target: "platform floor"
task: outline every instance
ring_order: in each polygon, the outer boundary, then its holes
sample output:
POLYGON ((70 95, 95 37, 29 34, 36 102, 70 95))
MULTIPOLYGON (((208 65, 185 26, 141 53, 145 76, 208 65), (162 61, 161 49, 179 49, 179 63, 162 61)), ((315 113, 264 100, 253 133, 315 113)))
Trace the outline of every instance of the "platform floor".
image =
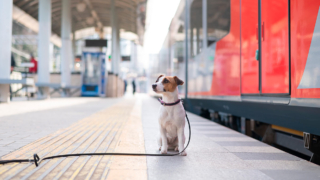
MULTIPOLYGON (((162 157, 97 156, 89 157, 72 157, 49 160, 43 162, 36 169, 33 163, 14 163, 0 166, 0 179, 140 179, 282 179, 320 179, 320 167, 251 138, 193 114, 189 113, 192 129, 192 136, 190 145, 187 150, 188 156, 162 157)), ((17 102, 8 105, 0 104, 0 154, 1 159, 30 158, 33 153, 38 153, 40 157, 58 154, 89 152, 116 152, 159 153, 156 141, 158 134, 157 112, 160 105, 156 100, 145 95, 137 95, 133 98, 106 99, 96 98, 84 98, 54 99, 47 101, 17 102)))

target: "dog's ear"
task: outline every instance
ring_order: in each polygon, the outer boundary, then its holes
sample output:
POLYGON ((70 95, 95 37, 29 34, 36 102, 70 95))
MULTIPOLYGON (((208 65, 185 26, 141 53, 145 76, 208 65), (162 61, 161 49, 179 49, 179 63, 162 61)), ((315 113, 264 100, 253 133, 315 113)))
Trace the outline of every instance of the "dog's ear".
POLYGON ((156 82, 158 82, 160 78, 164 76, 165 75, 161 75, 157 78, 156 82))
POLYGON ((183 85, 185 83, 181 80, 176 76, 174 76, 174 79, 177 85, 183 85))

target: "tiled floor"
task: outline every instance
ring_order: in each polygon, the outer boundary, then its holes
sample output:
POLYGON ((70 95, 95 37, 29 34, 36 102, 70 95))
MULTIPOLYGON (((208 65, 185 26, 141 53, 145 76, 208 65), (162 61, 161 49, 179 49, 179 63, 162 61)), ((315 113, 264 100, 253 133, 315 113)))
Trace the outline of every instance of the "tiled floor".
MULTIPOLYGON (((320 167, 311 163, 289 154, 251 138, 193 114, 188 114, 189 118, 191 122, 192 132, 191 144, 187 150, 188 157, 147 157, 148 175, 148 179, 241 179, 251 179, 255 180, 260 179, 277 179, 281 180, 286 179, 320 179, 320 167)), ((157 112, 160 105, 156 100, 149 98, 142 99, 142 117, 144 130, 146 151, 150 153, 155 152, 157 148, 156 141, 156 135, 158 131, 157 116, 157 112)), ((189 134, 186 128, 186 134, 189 134)))
MULTIPOLYGON (((193 114, 189 113, 189 118, 191 122, 192 134, 190 145, 187 150, 188 156, 155 157, 111 156, 88 156, 54 159, 42 162, 40 167, 36 168, 30 163, 0 165, 0 179, 57 179, 61 178, 70 179, 176 179, 277 179, 320 179, 320 167, 251 138, 193 114)), ((7 137, 0 144, 0 150, 21 148, 3 157, 3 159, 24 158, 31 157, 35 151, 42 157, 57 154, 89 152, 112 152, 159 153, 158 146, 156 140, 159 130, 157 121, 159 104, 157 100, 147 96, 137 94, 135 98, 105 99, 98 98, 88 102, 57 108, 59 107, 38 111, 34 110, 15 115, 6 115, 0 122, 7 127, 0 137, 7 137), (23 131, 33 126, 33 130, 23 131), (36 115, 42 117, 36 120, 36 115), (24 141, 16 140, 17 139, 24 139, 24 141), (41 123, 41 128, 37 126, 41 123)), ((185 131, 188 138, 188 128, 185 131)))
MULTIPOLYGON (((125 100, 101 111, 92 114, 66 128, 62 129, 31 143, 9 154, 2 157, 2 159, 21 159, 32 158, 33 154, 36 153, 41 157, 39 158, 54 155, 77 153, 104 152, 114 152, 120 145, 118 144, 124 127, 132 120, 132 110, 136 101, 132 99, 130 100, 125 100)), ((111 158, 111 156, 84 156, 80 157, 72 157, 47 160, 43 161, 36 169, 34 164, 30 163, 14 163, 0 166, 0 179, 11 179, 9 178, 24 179, 34 178, 41 179, 58 179, 62 178, 73 179, 73 178, 88 179, 99 177, 100 178, 107 177, 111 172, 114 163, 119 161, 111 158)), ((143 145, 142 148, 144 152, 143 145)))
POLYGON ((9 104, 0 104, 0 157, 36 140, 52 133, 60 129, 68 127, 72 124, 94 113, 102 110, 119 101, 119 99, 82 98, 59 98, 42 101, 27 101, 13 102, 9 104))

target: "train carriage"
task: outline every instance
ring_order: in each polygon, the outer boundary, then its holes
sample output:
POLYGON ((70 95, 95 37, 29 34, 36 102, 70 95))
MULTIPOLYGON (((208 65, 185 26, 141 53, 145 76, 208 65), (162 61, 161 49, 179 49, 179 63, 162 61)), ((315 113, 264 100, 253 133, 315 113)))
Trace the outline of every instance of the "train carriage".
MULTIPOLYGON (((320 132, 320 5, 319 0, 190 0, 182 1, 171 23, 164 45, 167 51, 160 51, 161 61, 165 62, 169 71, 152 71, 153 76, 163 73, 182 76, 187 75, 186 90, 183 86, 180 91, 184 97, 187 92, 189 110, 195 111, 200 108, 204 111, 211 111, 216 118, 227 114, 229 123, 239 126, 239 130, 253 129, 251 121, 266 125, 261 136, 262 139, 269 127, 288 136, 284 139, 285 143, 293 136, 299 139, 298 143, 302 142, 303 132, 319 140, 320 132), (185 63, 186 59, 188 62, 187 73, 185 63)), ((290 142, 286 144, 278 142, 286 148, 290 148, 290 142)), ((302 148, 299 152, 308 154, 303 148, 303 144, 299 144, 302 148)))

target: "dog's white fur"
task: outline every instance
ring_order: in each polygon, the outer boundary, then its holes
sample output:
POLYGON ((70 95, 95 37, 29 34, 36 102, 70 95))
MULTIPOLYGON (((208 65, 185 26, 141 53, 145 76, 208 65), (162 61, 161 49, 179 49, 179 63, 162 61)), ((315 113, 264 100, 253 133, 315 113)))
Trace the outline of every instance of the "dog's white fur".
MULTIPOLYGON (((160 106, 159 116, 160 136, 158 139, 159 150, 161 151, 161 154, 167 154, 168 149, 173 149, 176 151, 181 151, 184 149, 185 139, 184 129, 185 127, 185 111, 181 101, 179 104, 172 106, 160 106)), ((179 98, 178 93, 178 87, 172 92, 164 91, 164 86, 162 82, 165 77, 166 76, 162 76, 155 84, 158 86, 153 90, 157 93, 162 94, 162 100, 166 103, 172 103, 176 102, 179 98)), ((187 154, 185 150, 181 155, 187 156, 187 154)))

